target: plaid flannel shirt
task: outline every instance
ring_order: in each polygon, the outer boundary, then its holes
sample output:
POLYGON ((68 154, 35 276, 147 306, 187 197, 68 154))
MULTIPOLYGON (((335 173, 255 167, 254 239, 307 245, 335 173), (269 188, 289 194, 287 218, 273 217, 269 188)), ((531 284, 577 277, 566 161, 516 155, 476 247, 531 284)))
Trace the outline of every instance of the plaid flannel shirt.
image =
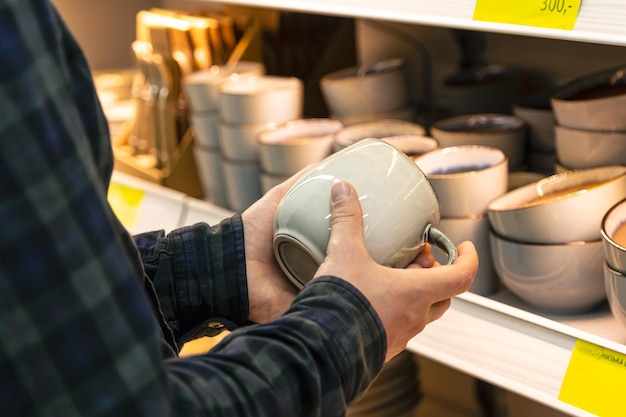
POLYGON ((386 349, 384 330, 370 304, 354 287, 335 277, 321 277, 305 287, 284 317, 265 325, 247 325, 236 330, 207 354, 178 359, 176 345, 192 336, 214 317, 239 326, 247 324, 248 304, 241 219, 237 216, 213 227, 203 224, 177 230, 166 236, 161 232, 148 233, 132 238, 123 228, 108 205, 106 194, 113 163, 107 125, 96 95, 88 65, 80 49, 51 3, 45 0, 0 0, 0 415, 10 417, 37 416, 87 417, 96 416, 325 416, 344 415, 346 406, 363 392, 381 368, 386 349))

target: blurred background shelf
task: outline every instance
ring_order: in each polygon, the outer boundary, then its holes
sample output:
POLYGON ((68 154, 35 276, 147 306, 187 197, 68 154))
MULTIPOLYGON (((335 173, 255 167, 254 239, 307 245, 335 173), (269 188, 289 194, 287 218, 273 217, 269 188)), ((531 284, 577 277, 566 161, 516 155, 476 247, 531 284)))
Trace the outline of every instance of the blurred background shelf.
POLYGON ((392 0, 382 2, 377 0, 294 0, 217 0, 217 2, 258 7, 268 7, 283 10, 381 20, 480 31, 493 32, 613 45, 626 45, 626 7, 623 2, 602 0, 586 0, 581 2, 580 12, 575 28, 571 31, 475 21, 472 18, 476 2, 471 0, 420 0, 416 1, 392 0))

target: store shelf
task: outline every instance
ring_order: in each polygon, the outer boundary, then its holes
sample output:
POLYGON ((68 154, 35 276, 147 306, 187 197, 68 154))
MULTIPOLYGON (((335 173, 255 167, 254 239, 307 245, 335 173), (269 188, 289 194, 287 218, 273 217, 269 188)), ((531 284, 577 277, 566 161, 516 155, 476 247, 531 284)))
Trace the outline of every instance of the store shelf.
POLYGON ((472 19, 476 0, 389 0, 383 1, 373 0, 212 0, 223 3, 310 13, 382 20, 490 32, 494 32, 613 45, 626 46, 626 3, 615 0, 582 0, 576 27, 572 31, 476 21, 472 19))
MULTIPOLYGON (((606 304, 587 314, 560 316, 535 311, 508 291, 504 290, 488 298, 469 292, 453 298, 450 309, 438 320, 428 325, 425 330, 409 342, 408 349, 417 354, 545 405, 573 416, 591 416, 593 415, 558 400, 559 393, 576 341, 583 340, 626 355, 626 330, 615 320, 606 304)), ((149 182, 116 171, 111 182, 143 192, 143 198, 136 208, 142 221, 131 228, 133 233, 164 228, 169 230, 201 221, 214 224, 233 214, 231 211, 149 182)))
POLYGON ((489 298, 470 293, 464 294, 453 299, 451 307, 441 319, 432 323, 421 333, 410 341, 408 349, 416 353, 540 403, 573 416, 592 416, 587 412, 557 400, 560 390, 576 341, 582 340, 626 355, 626 330, 617 323, 606 306, 602 307, 591 313, 574 316, 551 316, 533 312, 531 307, 524 304, 506 290, 489 298))

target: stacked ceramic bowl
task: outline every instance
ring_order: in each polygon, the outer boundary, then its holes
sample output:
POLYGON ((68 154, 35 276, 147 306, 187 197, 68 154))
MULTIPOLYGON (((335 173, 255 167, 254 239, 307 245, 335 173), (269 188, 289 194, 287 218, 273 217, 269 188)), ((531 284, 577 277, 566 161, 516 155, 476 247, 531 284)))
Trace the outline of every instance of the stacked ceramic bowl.
POLYGON ((395 147, 406 154, 410 157, 416 157, 439 147, 438 141, 430 137, 425 136, 426 132, 422 126, 408 121, 392 119, 379 119, 365 122, 361 122, 346 126, 335 132, 334 136, 333 151, 339 151, 363 139, 370 138, 381 139, 395 147))
POLYGON ((199 177, 206 200, 210 201, 217 205, 228 208, 229 204, 227 200, 222 165, 222 155, 220 147, 218 123, 219 122, 217 90, 219 85, 233 78, 237 79, 249 76, 257 76, 265 73, 265 65, 255 62, 241 61, 232 65, 215 65, 208 69, 195 72, 190 74, 183 79, 183 86, 188 106, 190 110, 190 120, 194 135, 194 146, 193 150, 199 177))
POLYGON ((450 114, 454 116, 479 113, 497 113, 510 114, 513 104, 521 89, 521 70, 507 65, 490 64, 483 66, 466 69, 447 77, 444 81, 443 92, 448 105, 450 114))
POLYGON ((260 132, 290 121, 302 118, 304 95, 304 84, 299 78, 284 76, 261 75, 230 80, 219 85, 218 90, 218 130, 226 190, 226 197, 230 208, 236 211, 243 211, 262 195, 260 166, 257 136, 260 132))
POLYGON ((502 283, 521 299, 543 311, 562 314, 581 313, 592 309, 606 299, 603 275, 604 256, 601 235, 601 225, 603 217, 612 206, 626 197, 626 166, 608 166, 566 172, 552 175, 510 191, 492 201, 488 207, 488 215, 492 231, 490 236, 493 262, 502 283))
POLYGON ((554 115, 551 105, 551 93, 547 91, 541 91, 521 97, 513 106, 513 114, 525 121, 527 126, 527 158, 529 171, 538 173, 551 174, 555 172, 556 155, 555 144, 555 124, 554 115))
POLYGON ((614 316, 621 325, 626 327, 626 200, 622 200, 612 207, 606 214, 602 222, 602 227, 601 231, 605 258, 604 272, 605 284, 609 305, 614 316))
POLYGON ((555 128, 555 143, 558 162, 558 170, 577 169, 611 165, 626 165, 626 69, 622 67, 600 71, 571 81, 557 90, 552 97, 552 105, 557 124, 555 128))
POLYGON ((527 129, 525 121, 517 116, 495 113, 486 113, 484 114, 473 114, 449 117, 441 120, 432 125, 430 131, 431 136, 438 140, 441 147, 446 147, 462 145, 478 145, 495 147, 503 151, 508 160, 508 168, 512 171, 521 169, 525 163, 527 129))
MULTIPOLYGON (((437 228, 453 241, 458 243, 467 240, 471 241, 475 244, 480 260, 479 269, 470 290, 484 296, 499 290, 499 281, 493 265, 489 240, 489 223, 486 212, 489 202, 507 192, 508 162, 504 153, 499 148, 477 145, 463 145, 441 148, 427 153, 415 159, 416 163, 427 176, 439 199, 441 214, 441 218, 437 228)), ((436 259, 442 263, 446 261, 440 252, 435 252, 436 259)))
POLYGON ((373 63, 343 69, 323 76, 320 81, 320 88, 331 118, 339 120, 345 125, 380 119, 398 119, 412 122, 414 115, 414 109, 410 104, 409 89, 407 85, 406 63, 404 59, 394 58, 373 63))
POLYGON ((274 186, 284 181, 307 166, 317 163, 331 154, 333 150, 333 134, 344 126, 340 121, 324 118, 294 120, 261 132, 257 136, 257 142, 261 172, 261 186, 264 193, 274 186))

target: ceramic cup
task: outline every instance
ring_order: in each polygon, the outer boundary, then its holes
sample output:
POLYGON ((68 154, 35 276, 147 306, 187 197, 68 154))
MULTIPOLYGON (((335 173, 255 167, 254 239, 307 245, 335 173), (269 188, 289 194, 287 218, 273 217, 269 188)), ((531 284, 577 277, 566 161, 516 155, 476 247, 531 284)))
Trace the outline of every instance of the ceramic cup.
POLYGON ((612 314, 620 325, 626 328, 626 276, 618 271, 614 270, 606 263, 604 265, 604 275, 605 289, 608 301, 612 314))
POLYGON ((606 261, 611 268, 616 270, 622 274, 626 274, 626 198, 617 203, 608 210, 602 219, 601 228, 601 233, 606 261))
POLYGON ((269 174, 285 176, 292 175, 308 165, 319 162, 332 153, 333 143, 333 134, 344 125, 337 120, 321 118, 313 118, 311 119, 300 119, 260 132, 256 138, 261 168, 269 174))
POLYGON ((518 169, 523 166, 525 160, 527 131, 525 121, 518 117, 504 114, 473 114, 442 119, 431 126, 431 135, 439 141, 441 147, 464 145, 476 145, 491 146, 501 149, 508 158, 509 170, 518 169))
MULTIPOLYGON (((455 242, 470 241, 474 244, 480 260, 479 265, 479 269, 468 291, 482 295, 488 295, 496 292, 500 286, 500 282, 492 261, 490 243, 490 230, 488 218, 485 214, 480 216, 455 217, 442 217, 437 227, 447 236, 455 242)), ((445 262, 444 256, 437 250, 434 254, 437 261, 441 262, 445 262)))
POLYGON ((272 75, 264 75, 240 78, 236 80, 232 79, 219 85, 218 90, 218 110, 221 120, 233 124, 261 124, 273 122, 279 124, 301 118, 304 104, 304 85, 303 81, 295 77, 272 75))
POLYGON ((447 253, 449 263, 453 262, 457 254, 455 244, 435 227, 440 219, 439 201, 432 186, 424 174, 408 156, 388 143, 375 139, 364 139, 326 158, 305 172, 286 194, 278 207, 274 222, 274 253, 282 270, 299 289, 311 279, 325 257, 330 234, 331 205, 330 198, 332 185, 340 180, 350 182, 358 193, 363 213, 365 246, 375 262, 386 266, 402 268, 407 266, 423 248, 426 243, 430 243, 447 253))
POLYGON ((495 198, 507 192, 508 166, 508 161, 504 153, 499 149, 493 147, 474 145, 441 148, 427 153, 415 159, 415 162, 427 176, 434 188, 441 203, 441 217, 455 217, 478 216, 485 214, 489 202, 495 198))
POLYGON ((209 68, 191 73, 183 78, 183 87, 190 107, 194 113, 203 112, 218 112, 218 94, 217 90, 219 85, 232 79, 236 80, 248 76, 259 76, 265 74, 265 66, 261 63, 249 61, 240 61, 233 64, 214 65, 209 68))

